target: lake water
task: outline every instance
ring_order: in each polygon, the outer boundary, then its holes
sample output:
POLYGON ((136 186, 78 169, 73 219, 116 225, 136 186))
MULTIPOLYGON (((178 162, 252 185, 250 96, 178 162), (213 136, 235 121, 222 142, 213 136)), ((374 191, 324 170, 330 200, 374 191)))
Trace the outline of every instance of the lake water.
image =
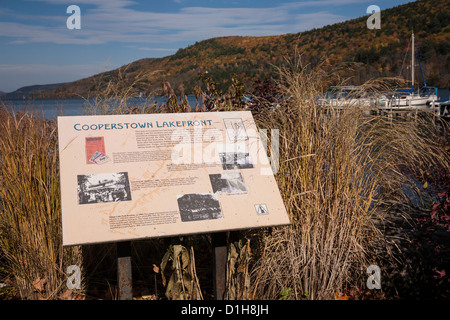
MULTIPOLYGON (((9 100, 3 101, 8 108, 11 108, 15 111, 34 111, 37 115, 45 117, 47 119, 56 119, 58 115, 71 116, 85 115, 85 111, 84 111, 82 106, 93 102, 94 99, 73 98, 69 99, 46 99, 24 100, 9 100)), ((151 98, 132 98, 127 101, 129 106, 150 104, 153 102, 160 104, 167 101, 167 97, 156 96, 151 98)), ((438 96, 442 98, 449 97, 450 93, 449 90, 443 89, 439 89, 438 96)), ((189 104, 194 108, 196 104, 196 100, 195 96, 187 96, 189 104)))
MULTIPOLYGON (((86 115, 82 105, 93 104, 94 99, 72 98, 70 99, 46 99, 24 100, 7 100, 2 102, 6 105, 6 107, 15 111, 28 112, 34 112, 37 116, 42 116, 46 119, 56 119, 57 116, 71 116, 86 115)), ((155 102, 159 105, 167 101, 167 97, 154 97, 150 98, 132 98, 127 101, 128 106, 139 105, 148 105, 155 102)), ((196 106, 196 100, 195 96, 188 96, 188 101, 192 108, 196 106)))

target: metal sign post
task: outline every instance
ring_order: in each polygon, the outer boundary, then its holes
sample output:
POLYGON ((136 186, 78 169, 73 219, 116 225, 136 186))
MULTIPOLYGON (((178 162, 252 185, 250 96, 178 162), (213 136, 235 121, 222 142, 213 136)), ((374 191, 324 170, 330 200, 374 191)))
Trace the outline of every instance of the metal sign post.
POLYGON ((213 278, 214 296, 216 300, 223 300, 226 286, 226 273, 227 251, 227 234, 224 232, 212 234, 213 258, 213 278))
POLYGON ((132 300, 132 278, 131 255, 131 242, 128 241, 124 242, 117 242, 117 264, 118 292, 120 300, 132 300))

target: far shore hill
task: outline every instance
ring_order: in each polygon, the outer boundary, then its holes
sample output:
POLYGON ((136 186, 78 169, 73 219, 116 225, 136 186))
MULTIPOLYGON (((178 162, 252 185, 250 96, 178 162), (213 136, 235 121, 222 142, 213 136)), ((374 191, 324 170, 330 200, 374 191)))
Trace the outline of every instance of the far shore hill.
POLYGON ((370 79, 384 77, 401 76, 408 80, 409 71, 403 63, 408 50, 408 46, 413 30, 417 42, 422 67, 427 85, 445 89, 450 88, 450 10, 450 2, 442 0, 427 0, 414 2, 381 11, 381 29, 368 29, 366 24, 367 16, 299 33, 260 37, 219 37, 197 42, 190 46, 180 49, 173 55, 161 58, 147 58, 135 61, 116 69, 72 82, 45 85, 27 86, 10 93, 0 93, 0 99, 94 97, 102 94, 110 80, 125 86, 131 86, 138 75, 146 75, 135 84, 134 91, 146 95, 157 95, 163 80, 167 80, 178 94, 193 94, 195 85, 200 84, 198 75, 207 71, 221 88, 228 88, 234 74, 247 88, 258 80, 263 81, 267 78, 276 77, 275 68, 286 63, 286 58, 301 55, 304 62, 313 65, 321 64, 323 68, 330 70, 339 70, 343 78, 349 78, 354 85, 361 84, 370 79))
POLYGON ((18 89, 14 91, 9 93, 3 92, 0 91, 0 98, 7 99, 26 99, 35 96, 35 97, 39 96, 39 93, 49 92, 69 83, 65 82, 65 83, 50 84, 44 85, 39 85, 25 86, 18 89))

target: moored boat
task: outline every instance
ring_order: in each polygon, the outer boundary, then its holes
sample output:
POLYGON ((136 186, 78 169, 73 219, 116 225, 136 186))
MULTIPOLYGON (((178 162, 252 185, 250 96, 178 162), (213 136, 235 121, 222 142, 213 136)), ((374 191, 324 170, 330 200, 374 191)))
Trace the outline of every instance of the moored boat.
POLYGON ((420 58, 417 46, 415 40, 414 33, 411 34, 411 42, 412 43, 411 50, 411 87, 406 89, 397 89, 393 94, 385 96, 382 100, 382 104, 381 108, 399 109, 418 108, 424 107, 428 104, 438 99, 437 94, 437 89, 434 87, 427 87, 422 68, 420 62, 420 58), (424 85, 422 88, 415 86, 415 57, 417 52, 417 57, 424 85))
POLYGON ((353 106, 370 106, 372 102, 372 98, 370 97, 369 93, 362 88, 357 86, 330 86, 325 93, 324 97, 318 100, 318 105, 324 107, 331 107, 335 109, 342 109, 346 107, 353 106))

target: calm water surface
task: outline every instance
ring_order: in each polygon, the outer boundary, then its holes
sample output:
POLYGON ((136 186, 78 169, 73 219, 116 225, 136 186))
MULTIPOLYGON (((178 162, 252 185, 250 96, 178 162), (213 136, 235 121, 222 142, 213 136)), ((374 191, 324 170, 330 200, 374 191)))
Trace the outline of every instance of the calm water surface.
MULTIPOLYGON (((43 99, 27 100, 29 99, 21 100, 8 100, 4 102, 7 108, 11 108, 15 111, 22 111, 20 112, 29 111, 36 113, 36 115, 44 117, 46 119, 56 119, 57 116, 73 116, 84 115, 86 114, 83 108, 84 105, 89 105, 89 103, 93 104, 93 99, 73 98, 69 99, 43 99)), ((167 101, 167 97, 153 97, 151 98, 133 98, 128 100, 127 103, 129 106, 138 105, 148 105, 154 102, 160 104, 167 101)), ((188 101, 193 108, 196 104, 195 96, 188 96, 188 101)))
MULTIPOLYGON (((83 108, 83 105, 93 104, 93 99, 72 98, 68 99, 58 99, 12 100, 3 101, 8 108, 11 108, 15 111, 30 111, 35 112, 38 116, 42 116, 47 119, 56 119, 56 117, 61 115, 66 116, 73 116, 84 115, 86 114, 83 108)), ((132 106, 135 105, 148 105, 154 102, 160 104, 167 101, 167 97, 155 96, 157 97, 145 98, 132 98, 127 101, 128 105, 132 106)), ((449 90, 443 89, 439 89, 438 94, 441 98, 445 97, 449 97, 450 93, 449 90)), ((189 104, 194 108, 196 104, 195 96, 187 96, 189 104)))

